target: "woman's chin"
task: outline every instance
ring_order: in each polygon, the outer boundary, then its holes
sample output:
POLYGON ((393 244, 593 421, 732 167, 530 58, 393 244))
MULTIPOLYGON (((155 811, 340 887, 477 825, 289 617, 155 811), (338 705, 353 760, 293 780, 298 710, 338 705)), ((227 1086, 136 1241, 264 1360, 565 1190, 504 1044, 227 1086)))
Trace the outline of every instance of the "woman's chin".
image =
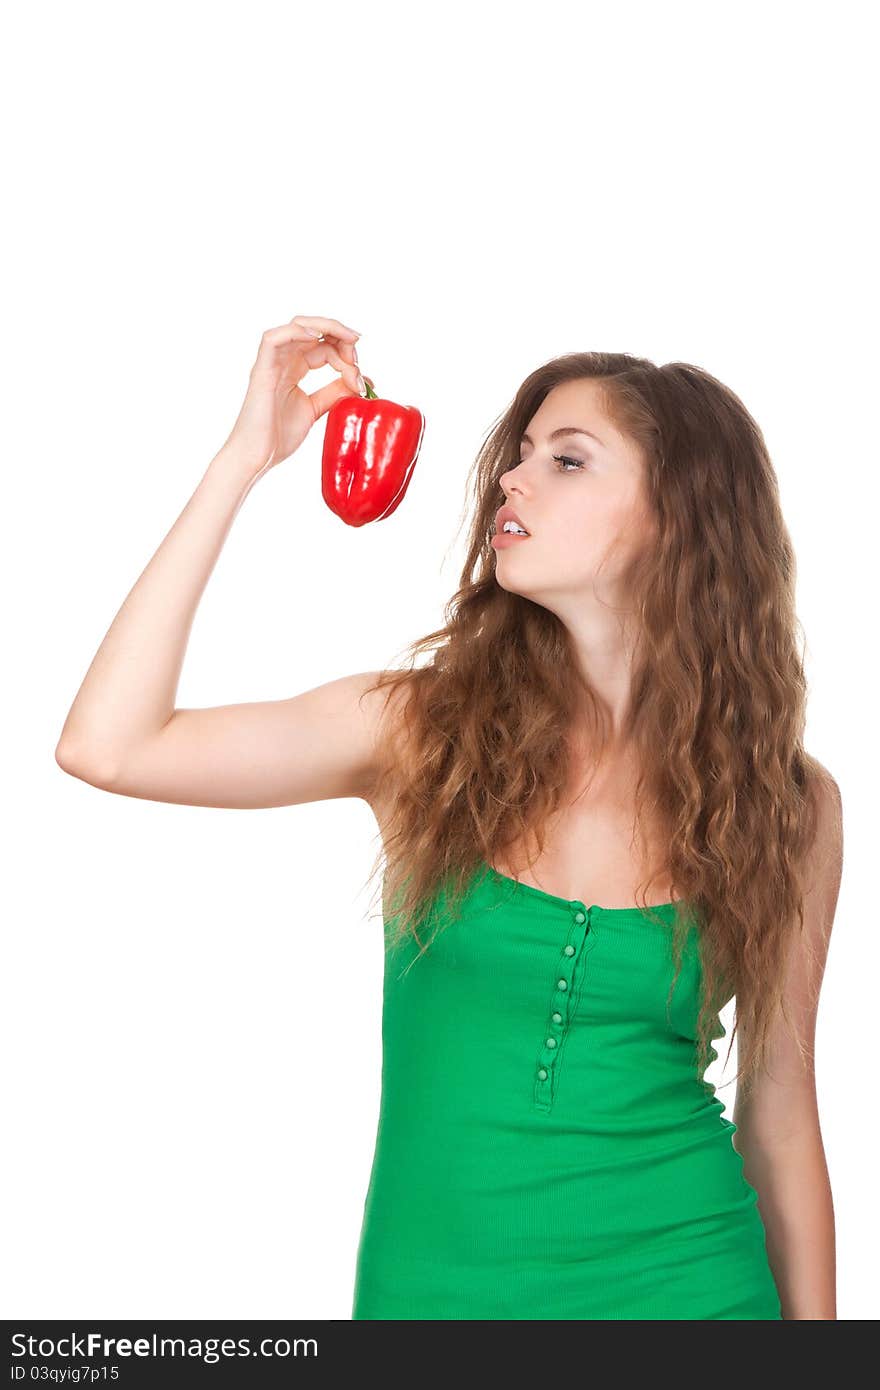
POLYGON ((495 575, 496 581, 500 587, 506 591, 516 594, 523 597, 530 597, 520 585, 515 584, 509 576, 505 578, 496 568, 495 575))

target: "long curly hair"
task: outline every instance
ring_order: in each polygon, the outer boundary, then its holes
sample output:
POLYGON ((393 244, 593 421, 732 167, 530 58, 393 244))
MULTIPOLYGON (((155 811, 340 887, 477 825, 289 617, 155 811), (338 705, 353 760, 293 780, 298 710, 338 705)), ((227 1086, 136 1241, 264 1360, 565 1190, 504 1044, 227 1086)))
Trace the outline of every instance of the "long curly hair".
MULTIPOLYGON (((817 788, 827 773, 803 748, 806 686, 795 606, 795 556, 780 506, 778 485, 761 430, 735 393, 700 367, 676 361, 662 366, 625 353, 581 352, 553 358, 529 374, 480 447, 468 480, 473 509, 460 588, 444 607, 445 626, 409 644, 407 669, 385 668, 370 690, 389 689, 378 742, 382 798, 393 810, 369 879, 385 864, 382 901, 390 945, 404 933, 420 943, 425 925, 454 919, 472 875, 518 842, 544 847, 548 824, 563 805, 575 749, 589 749, 597 766, 608 743, 607 718, 579 667, 571 634, 555 613, 497 583, 491 539, 502 494, 499 478, 518 464, 521 438, 545 396, 561 382, 592 379, 611 423, 640 448, 658 538, 634 560, 627 577, 640 637, 632 673, 631 704, 623 734, 638 767, 635 825, 641 827, 644 810, 664 827, 663 849, 675 889, 673 952, 677 980, 687 934, 698 927, 702 998, 695 1031, 699 1075, 713 1058, 719 1010, 736 996, 736 1016, 726 1059, 743 1022, 748 1045, 739 1049, 737 1079, 746 1089, 765 1061, 769 1028, 779 1009, 791 1029, 783 993, 784 970, 794 935, 803 936, 804 863, 818 826, 817 788), (442 919, 432 909, 441 887, 445 895, 442 919)), ((806 1043, 793 1033, 803 1062, 806 1043)))

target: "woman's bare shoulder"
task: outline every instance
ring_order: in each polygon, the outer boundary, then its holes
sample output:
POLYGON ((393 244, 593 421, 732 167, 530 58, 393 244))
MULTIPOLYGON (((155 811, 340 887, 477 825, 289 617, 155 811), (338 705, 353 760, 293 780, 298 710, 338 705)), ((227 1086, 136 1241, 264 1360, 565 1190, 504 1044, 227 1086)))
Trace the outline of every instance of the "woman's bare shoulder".
POLYGON ((367 674, 372 678, 365 685, 363 708, 371 727, 374 751, 373 769, 374 773, 369 790, 365 798, 379 817, 383 811, 383 795, 387 788, 388 774, 399 755, 406 711, 412 695, 413 685, 411 679, 378 684, 380 676, 386 676, 386 672, 375 671, 367 674))

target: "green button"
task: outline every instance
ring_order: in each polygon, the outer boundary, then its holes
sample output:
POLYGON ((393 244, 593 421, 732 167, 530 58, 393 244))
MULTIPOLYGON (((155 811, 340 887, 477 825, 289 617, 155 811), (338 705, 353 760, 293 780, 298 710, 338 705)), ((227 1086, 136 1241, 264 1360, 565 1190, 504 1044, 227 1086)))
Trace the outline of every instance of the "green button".
POLYGON ((552 1016, 552 1021, 557 1024, 562 1023, 562 1015, 558 1012, 554 1012, 552 1016))
POLYGON ((547 1079, 548 1073, 545 1068, 541 1068, 538 1072, 539 1079, 543 1080, 542 1081, 547 1079))
POLYGON ((555 1038, 551 1036, 552 1037, 547 1038, 546 1043, 547 1047, 552 1049, 556 1047, 557 1043, 555 1038))
POLYGON ((564 979, 559 979, 557 983, 557 987, 561 990, 565 991, 568 987, 567 981, 564 979))
POLYGON ((574 917, 575 922, 580 924, 586 921, 586 917, 582 911, 578 911, 574 917))
POLYGON ((575 953, 575 948, 572 944, 567 944, 564 949, 564 954, 569 957, 573 956, 575 953))

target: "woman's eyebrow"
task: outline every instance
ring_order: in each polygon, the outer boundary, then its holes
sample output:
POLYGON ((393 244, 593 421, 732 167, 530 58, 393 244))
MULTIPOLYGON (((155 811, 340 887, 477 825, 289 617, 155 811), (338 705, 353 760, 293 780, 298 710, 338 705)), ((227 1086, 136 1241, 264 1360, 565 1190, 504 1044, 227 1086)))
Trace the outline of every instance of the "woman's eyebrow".
MULTIPOLYGON (((549 440, 554 440, 560 437, 573 434, 584 434, 595 440, 600 446, 604 447, 603 441, 597 436, 591 432, 582 428, 576 427, 560 427, 552 432, 549 436, 549 440)), ((522 442, 527 442, 533 445, 533 441, 528 434, 522 434, 522 442)))

